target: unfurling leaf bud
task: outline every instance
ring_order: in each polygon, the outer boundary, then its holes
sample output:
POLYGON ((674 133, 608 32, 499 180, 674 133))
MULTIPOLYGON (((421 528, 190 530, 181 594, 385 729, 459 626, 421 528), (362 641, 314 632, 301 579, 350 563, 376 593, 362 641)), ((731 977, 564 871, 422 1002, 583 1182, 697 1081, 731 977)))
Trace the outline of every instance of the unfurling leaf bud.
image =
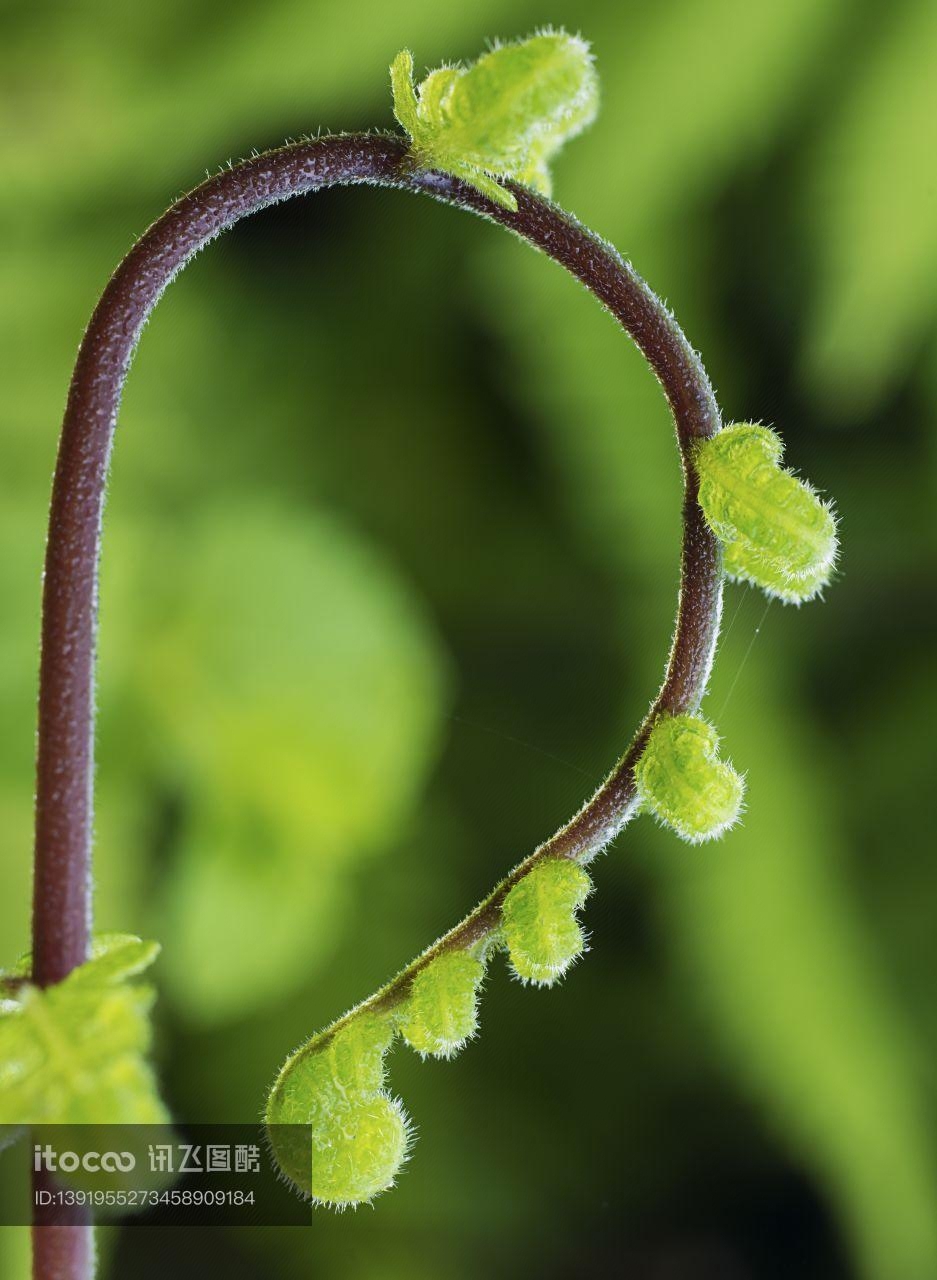
POLYGON ((813 597, 829 582, 837 552, 836 520, 828 504, 821 500, 810 486, 779 465, 784 445, 774 431, 756 424, 734 424, 696 445, 694 456, 700 481, 699 502, 708 524, 725 545, 725 568, 728 576, 757 584, 769 594, 788 602, 800 603, 813 597))
POLYGON ((409 51, 401 51, 390 68, 395 116, 411 138, 414 156, 422 166, 457 176, 505 208, 516 210, 516 198, 495 180, 508 177, 548 195, 550 191, 549 161, 568 139, 582 131, 596 116, 599 85, 587 43, 562 31, 545 30, 529 39, 496 47, 468 67, 444 67, 429 74, 416 90, 413 81, 413 59, 409 51))
POLYGON ((584 935, 576 917, 591 888, 590 879, 581 866, 565 858, 554 858, 539 863, 516 884, 506 896, 502 910, 502 924, 511 964, 519 979, 539 985, 550 985, 563 974, 584 949, 584 935))
POLYGON ((408 1044, 422 1054, 449 1057, 459 1050, 477 1029, 477 1007, 478 989, 484 977, 484 964, 463 949, 441 954, 416 975, 401 1021, 401 1031, 408 1044))
POLYGON ((392 1186, 409 1148, 409 1126, 401 1103, 384 1092, 384 1056, 394 1035, 389 1018, 362 1012, 333 1034, 323 1047, 305 1046, 287 1061, 271 1094, 266 1117, 279 1167, 299 1188, 321 1203, 342 1206, 365 1202, 392 1186), (306 1166, 307 1149, 290 1149, 290 1133, 275 1127, 306 1124, 311 1125, 311 1167, 306 1166))
POLYGON ((740 813, 744 788, 743 779, 729 764, 719 760, 717 755, 718 737, 712 725, 698 717, 687 715, 672 716, 664 714, 655 723, 635 772, 639 798, 645 807, 687 841, 697 843, 716 837, 736 822, 740 813))
POLYGON ((321 1203, 343 1206, 367 1202, 392 1186, 406 1156, 409 1143, 407 1118, 398 1099, 381 1094, 355 1100, 337 1110, 327 1131, 313 1131, 311 1195, 321 1203))

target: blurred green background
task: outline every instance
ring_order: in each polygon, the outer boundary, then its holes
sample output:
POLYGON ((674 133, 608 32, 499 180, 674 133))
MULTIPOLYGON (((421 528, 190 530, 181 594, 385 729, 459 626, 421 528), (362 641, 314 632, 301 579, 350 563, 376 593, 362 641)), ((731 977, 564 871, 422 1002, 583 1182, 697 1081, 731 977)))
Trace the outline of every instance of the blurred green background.
MULTIPOLYGON (((727 415, 775 423, 793 464, 835 497, 842 518, 843 572, 825 602, 792 611, 734 586, 707 708, 750 787, 746 822, 716 846, 690 850, 643 819, 595 867, 598 892, 586 908, 593 951, 558 991, 524 991, 495 963, 476 1044, 448 1065, 394 1053, 391 1079, 420 1129, 412 1163, 396 1190, 357 1214, 317 1214, 310 1230, 102 1232, 104 1276, 336 1277, 340 1280, 619 1275, 645 1280, 930 1279, 937 1275, 936 866, 929 837, 937 673, 933 648, 937 410, 937 8, 931 0, 647 0, 445 5, 427 0, 154 0, 21 4, 4 2, 0 38, 0 458, 0 962, 26 947, 40 564, 58 425, 78 338, 110 270, 166 203, 224 161, 310 131, 391 126, 387 63, 404 44, 428 67, 553 21, 592 39, 604 88, 600 121, 556 163, 556 198, 620 247, 670 303, 707 363, 727 415)), ((616 326, 559 270, 490 225, 397 193, 354 190, 294 202, 256 217, 210 248, 169 291, 148 328, 127 388, 114 463, 103 568, 96 882, 98 926, 161 938, 157 1056, 171 1108, 189 1120, 251 1120, 285 1052, 405 963, 579 805, 622 749, 656 688, 669 640, 677 573, 680 472, 659 388, 616 326)), ((25 1232, 0 1236, 0 1273, 26 1275, 25 1232)))

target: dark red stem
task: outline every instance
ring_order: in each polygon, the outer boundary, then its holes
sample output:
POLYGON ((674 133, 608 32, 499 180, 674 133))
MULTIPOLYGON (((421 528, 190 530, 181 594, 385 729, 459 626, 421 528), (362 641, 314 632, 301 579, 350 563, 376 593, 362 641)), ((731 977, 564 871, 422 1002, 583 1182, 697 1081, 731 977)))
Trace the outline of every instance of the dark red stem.
MULTIPOLYGON (((213 177, 171 207, 139 240, 109 281, 82 341, 69 392, 54 480, 44 583, 39 709, 33 931, 33 979, 41 986, 57 983, 86 958, 90 934, 95 632, 101 519, 108 465, 123 385, 143 324, 171 279, 199 249, 235 222, 274 202, 336 184, 378 184, 427 193, 447 203, 468 208, 507 227, 558 262, 587 286, 630 334, 660 379, 674 416, 686 480, 681 591, 675 638, 656 710, 687 711, 698 705, 707 679, 718 626, 721 591, 720 554, 698 508, 690 444, 717 431, 720 419, 710 384, 697 357, 669 312, 618 253, 544 198, 516 186, 517 212, 507 212, 459 180, 414 168, 403 139, 384 135, 345 135, 294 144, 260 156, 213 177)), ((624 822, 634 797, 632 773, 649 721, 601 789, 555 840, 555 851, 575 856, 604 841, 624 822)), ((86 1275, 90 1248, 79 1242, 83 1227, 39 1228, 49 1247, 37 1240, 37 1277, 46 1280, 78 1280, 86 1275)))
MULTIPOLYGON (((35 1208, 32 1235, 32 1268, 33 1280, 84 1280, 94 1275, 94 1241, 90 1213, 85 1207, 51 1204, 35 1208)), ((39 1192, 59 1193, 62 1187, 45 1171, 37 1171, 31 1176, 34 1195, 39 1192)))

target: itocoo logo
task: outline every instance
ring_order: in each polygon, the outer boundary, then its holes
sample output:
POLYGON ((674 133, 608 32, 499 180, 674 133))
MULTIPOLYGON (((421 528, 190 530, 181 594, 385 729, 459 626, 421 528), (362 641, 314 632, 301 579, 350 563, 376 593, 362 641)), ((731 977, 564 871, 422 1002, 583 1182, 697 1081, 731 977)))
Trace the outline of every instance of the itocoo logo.
POLYGON ((126 1151, 122 1152, 108 1151, 103 1152, 89 1151, 80 1154, 69 1150, 57 1152, 48 1143, 44 1147, 37 1144, 34 1148, 34 1171, 64 1172, 69 1174, 80 1168, 90 1173, 107 1172, 130 1172, 135 1168, 136 1160, 133 1153, 126 1151))

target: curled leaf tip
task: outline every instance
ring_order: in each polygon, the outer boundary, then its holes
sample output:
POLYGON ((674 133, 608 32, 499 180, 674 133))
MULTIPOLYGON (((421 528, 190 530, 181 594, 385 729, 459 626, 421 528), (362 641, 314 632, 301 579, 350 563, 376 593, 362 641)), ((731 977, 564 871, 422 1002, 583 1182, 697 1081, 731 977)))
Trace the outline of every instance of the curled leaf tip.
POLYGON ((394 114, 410 138, 414 156, 422 166, 458 177, 506 209, 516 210, 516 197, 500 183, 508 178, 549 196, 551 188, 549 162, 565 142, 586 128, 595 118, 598 104, 598 81, 588 43, 561 30, 545 29, 525 40, 497 45, 468 67, 445 66, 430 73, 417 87, 414 83, 412 54, 404 49, 390 66, 394 114))
POLYGON ((699 499, 705 518, 725 547, 725 572, 732 578, 755 583, 770 595, 797 605, 816 596, 831 579, 838 548, 835 516, 829 504, 822 500, 810 485, 780 465, 784 447, 777 433, 759 424, 741 423, 727 426, 715 436, 696 445, 695 460, 700 481, 699 499))
POLYGON ((734 824, 740 816, 744 791, 744 779, 727 763, 717 758, 718 736, 713 726, 700 717, 688 715, 662 715, 655 724, 634 774, 641 803, 686 841, 698 843, 717 837, 734 824))
POLYGON ((283 1174, 318 1203, 340 1208, 367 1202, 392 1186, 410 1148, 410 1125, 401 1102, 384 1091, 385 1055, 393 1038, 393 1027, 387 1017, 364 1012, 322 1043, 304 1046, 287 1061, 271 1093, 266 1116, 275 1156, 283 1174), (277 1130, 277 1126, 308 1125, 311 1131, 311 1159, 305 1146, 292 1147, 288 1130, 277 1130))
POLYGON ((391 1188, 406 1158, 410 1142, 409 1123, 400 1101, 385 1094, 377 1094, 347 1107, 335 1120, 328 1142, 313 1147, 311 1193, 315 1200, 324 1205, 341 1208, 369 1202, 377 1195, 391 1188))
POLYGON ((401 1033, 408 1044, 421 1054, 448 1057, 456 1053, 475 1032, 478 1026, 477 1009, 479 988, 485 972, 483 963, 468 952, 460 950, 441 954, 415 976, 400 1024, 401 1033))
POLYGON ((538 864, 508 892, 502 908, 502 928, 511 966, 520 980, 537 985, 552 985, 585 949, 585 939, 576 915, 591 889, 591 881, 582 867, 566 858, 553 858, 538 864))

